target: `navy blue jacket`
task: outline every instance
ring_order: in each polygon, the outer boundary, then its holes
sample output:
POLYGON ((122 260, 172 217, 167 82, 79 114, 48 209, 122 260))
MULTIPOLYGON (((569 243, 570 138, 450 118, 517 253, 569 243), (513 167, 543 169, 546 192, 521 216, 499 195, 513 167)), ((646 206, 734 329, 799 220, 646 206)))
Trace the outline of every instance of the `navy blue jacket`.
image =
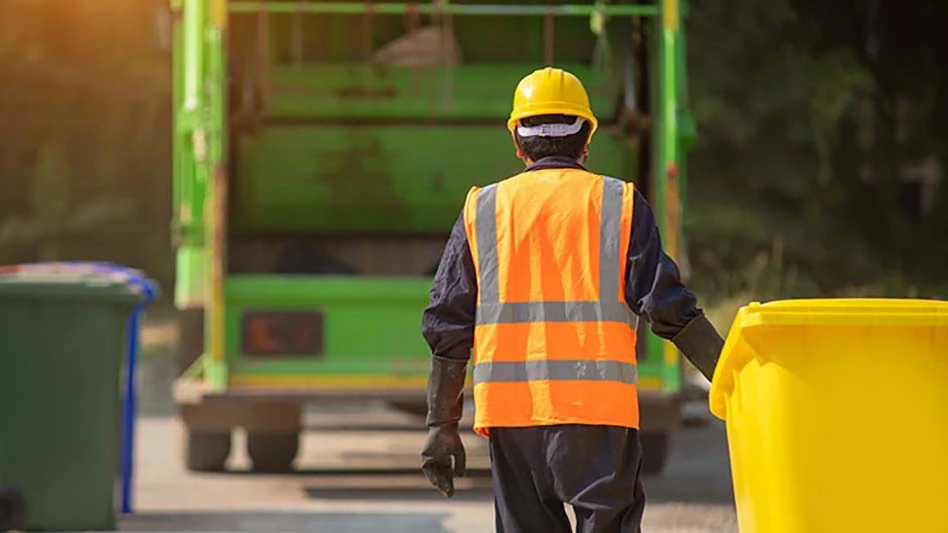
MULTIPOLYGON (((659 232, 652 210, 645 198, 636 189, 634 196, 632 229, 627 258, 625 298, 632 311, 651 325, 652 331, 660 337, 670 340, 693 319, 701 315, 696 298, 681 282, 679 270, 674 261, 664 253, 659 232)), ((459 360, 469 360, 474 342, 475 313, 477 296, 476 274, 472 255, 468 243, 462 211, 453 228, 443 254, 430 291, 430 303, 423 313, 421 330, 434 355, 459 360)), ((586 169, 578 163, 567 158, 542 158, 524 171, 554 168, 586 169)))

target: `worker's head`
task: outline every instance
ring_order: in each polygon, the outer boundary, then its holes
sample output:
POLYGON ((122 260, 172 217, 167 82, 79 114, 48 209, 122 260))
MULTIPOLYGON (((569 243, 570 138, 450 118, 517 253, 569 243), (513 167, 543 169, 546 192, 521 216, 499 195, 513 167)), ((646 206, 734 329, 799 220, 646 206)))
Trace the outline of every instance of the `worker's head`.
POLYGON ((582 161, 588 152, 588 144, 599 123, 590 108, 588 96, 580 80, 570 73, 560 69, 548 67, 533 72, 522 79, 515 90, 512 109, 507 125, 512 135, 520 157, 528 163, 549 156, 562 156, 582 161))

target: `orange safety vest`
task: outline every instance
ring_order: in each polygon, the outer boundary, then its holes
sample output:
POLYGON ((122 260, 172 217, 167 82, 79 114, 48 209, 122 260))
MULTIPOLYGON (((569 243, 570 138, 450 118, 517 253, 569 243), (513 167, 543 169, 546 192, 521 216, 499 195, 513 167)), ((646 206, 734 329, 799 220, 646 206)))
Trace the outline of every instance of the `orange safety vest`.
POLYGON ((639 428, 639 414, 636 381, 636 318, 625 302, 626 254, 630 241, 634 188, 633 184, 575 169, 546 169, 526 172, 483 188, 473 187, 467 196, 464 209, 465 226, 475 265, 478 286, 473 361, 475 412, 474 431, 486 437, 490 427, 518 427, 563 424, 597 424, 639 428))

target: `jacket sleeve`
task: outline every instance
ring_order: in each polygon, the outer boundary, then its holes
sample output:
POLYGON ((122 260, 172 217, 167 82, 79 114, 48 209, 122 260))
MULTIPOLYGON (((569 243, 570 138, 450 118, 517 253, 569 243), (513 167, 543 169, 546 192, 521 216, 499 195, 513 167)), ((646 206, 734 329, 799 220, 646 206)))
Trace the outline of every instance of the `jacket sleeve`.
POLYGON ((703 313, 697 306, 697 299, 682 283, 678 266, 663 250, 659 231, 651 207, 639 191, 635 189, 633 204, 633 217, 630 243, 628 252, 625 296, 631 310, 650 324, 653 332, 660 337, 670 340, 690 322, 703 313))
POLYGON ((476 277, 473 260, 466 234, 462 212, 452 230, 433 281, 429 296, 430 301, 422 316, 421 331, 434 356, 466 361, 470 358, 474 340, 475 315, 477 295, 476 277))
POLYGON ((626 274, 626 296, 629 307, 650 324, 653 332, 659 337, 672 341, 681 352, 708 380, 712 380, 724 342, 697 304, 697 298, 681 282, 678 266, 663 250, 660 235, 651 209, 644 197, 635 190, 632 228, 626 274))

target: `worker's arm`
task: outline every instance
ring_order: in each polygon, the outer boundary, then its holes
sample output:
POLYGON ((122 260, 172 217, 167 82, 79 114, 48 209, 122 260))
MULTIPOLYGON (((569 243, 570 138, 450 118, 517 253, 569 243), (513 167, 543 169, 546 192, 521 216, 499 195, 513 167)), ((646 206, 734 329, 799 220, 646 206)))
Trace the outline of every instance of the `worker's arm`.
POLYGON ((464 476, 466 456, 458 431, 458 425, 463 413, 463 390, 466 378, 466 371, 473 347, 477 288, 473 259, 468 245, 462 214, 453 228, 443 254, 430 291, 430 303, 423 313, 421 330, 433 354, 427 392, 428 410, 426 420, 430 432, 422 450, 422 469, 428 481, 446 496, 451 497, 454 493, 454 476, 464 476))
POLYGON ((672 341, 687 358, 710 380, 723 346, 723 340, 698 306, 696 297, 682 283, 677 265, 663 250, 659 231, 651 208, 645 198, 636 190, 634 196, 633 217, 626 276, 626 299, 631 310, 649 323, 653 332, 660 337, 672 341))
POLYGON ((462 213, 453 228, 443 254, 430 291, 430 302, 422 317, 422 334, 426 340, 434 356, 457 360, 469 361, 474 340, 475 315, 477 296, 477 285, 473 259, 468 243, 462 213))

